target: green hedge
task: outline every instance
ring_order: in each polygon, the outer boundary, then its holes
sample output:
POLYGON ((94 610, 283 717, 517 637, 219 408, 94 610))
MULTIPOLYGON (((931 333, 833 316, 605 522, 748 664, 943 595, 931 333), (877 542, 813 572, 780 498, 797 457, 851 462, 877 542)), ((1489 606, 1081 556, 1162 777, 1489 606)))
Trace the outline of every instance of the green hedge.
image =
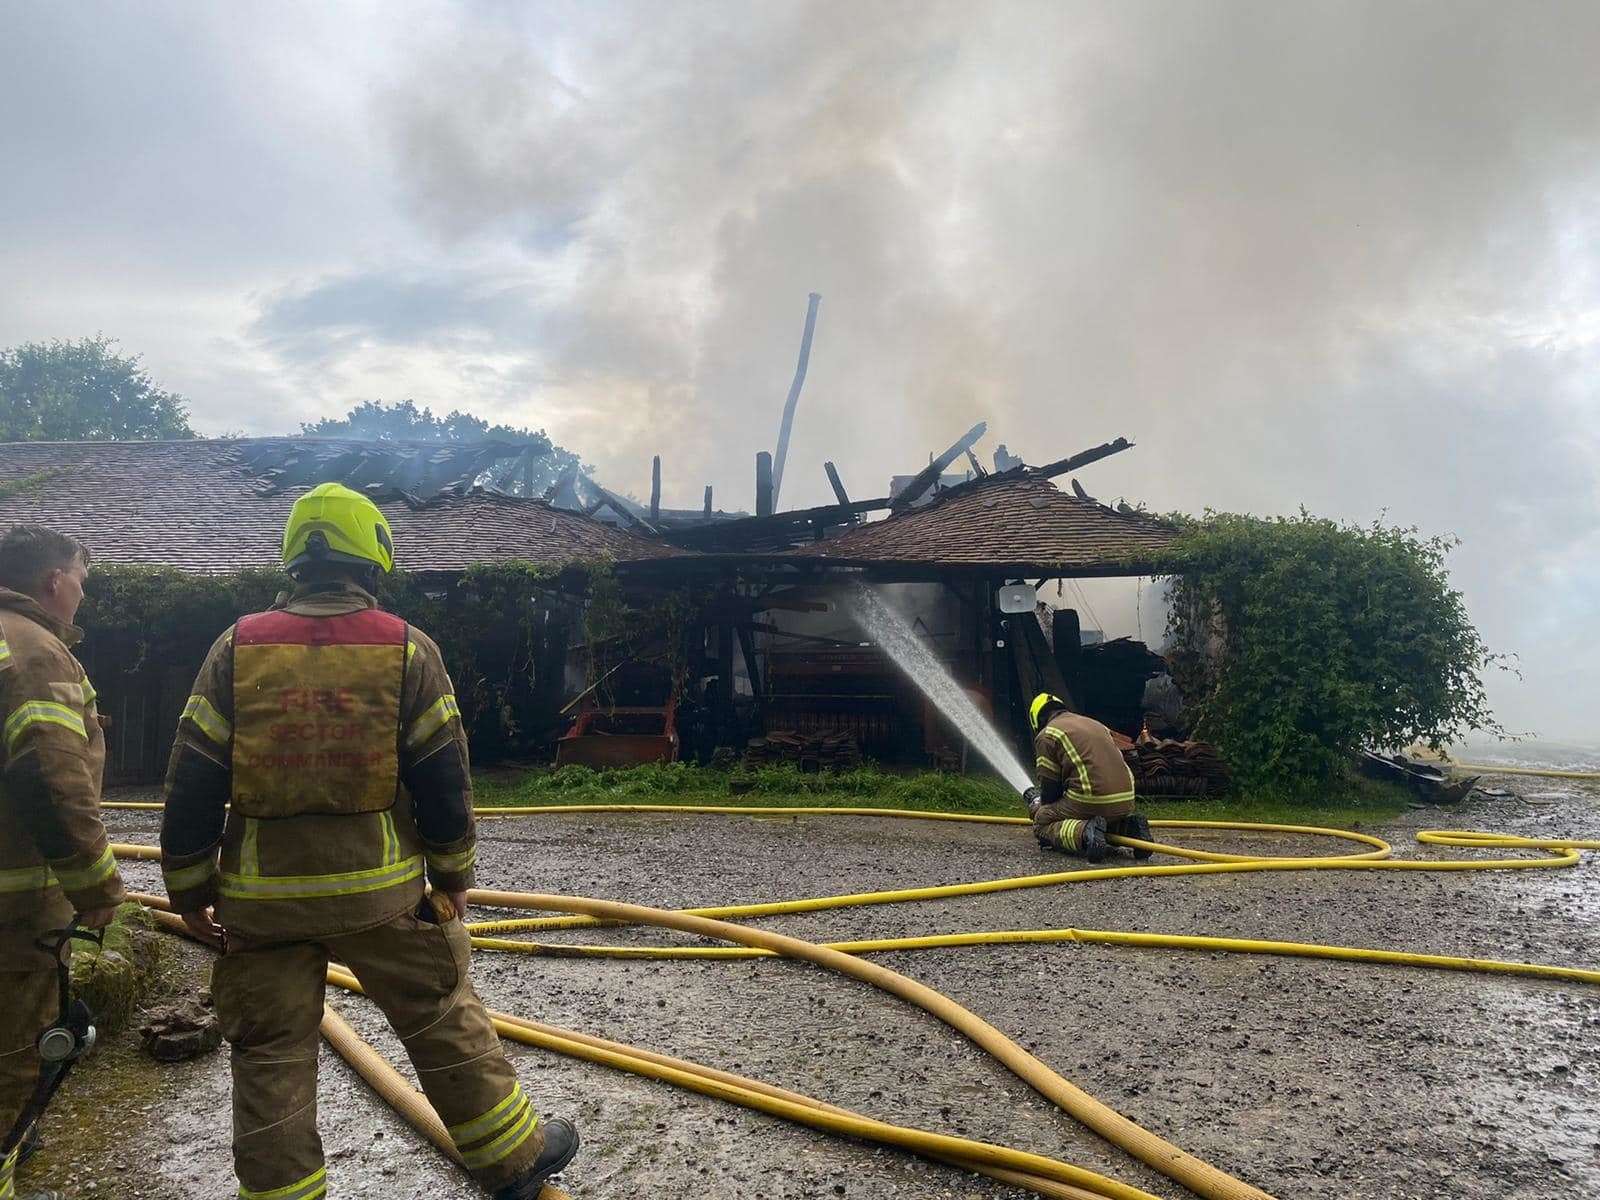
POLYGON ((1482 676, 1505 661, 1488 650, 1468 616, 1461 594, 1450 586, 1446 563, 1453 539, 1421 537, 1415 529, 1343 524, 1302 514, 1273 520, 1213 512, 1200 519, 1180 518, 1169 626, 1174 674, 1189 700, 1198 735, 1217 741, 1245 788, 1312 793, 1347 774, 1354 752, 1364 748, 1391 750, 1419 741, 1437 748, 1475 729, 1500 732, 1488 705, 1482 676))

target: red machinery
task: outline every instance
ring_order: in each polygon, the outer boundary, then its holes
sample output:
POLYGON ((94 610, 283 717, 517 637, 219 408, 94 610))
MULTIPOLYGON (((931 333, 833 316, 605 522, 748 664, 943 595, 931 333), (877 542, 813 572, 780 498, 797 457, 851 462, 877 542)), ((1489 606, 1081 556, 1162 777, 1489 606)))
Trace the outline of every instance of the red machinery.
POLYGON ((647 664, 629 663, 605 680, 605 687, 593 689, 582 700, 572 728, 556 742, 556 766, 575 764, 593 768, 620 767, 676 761, 680 752, 676 725, 678 700, 668 669, 647 664))

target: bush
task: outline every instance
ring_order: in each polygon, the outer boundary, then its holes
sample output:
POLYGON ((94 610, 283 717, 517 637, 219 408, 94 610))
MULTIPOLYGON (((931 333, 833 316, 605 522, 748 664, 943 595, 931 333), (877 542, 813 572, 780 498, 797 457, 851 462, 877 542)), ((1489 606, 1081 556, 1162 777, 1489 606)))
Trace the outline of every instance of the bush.
POLYGON ((1417 740, 1436 748, 1474 729, 1502 732, 1487 704, 1482 674, 1504 660, 1489 651, 1468 618, 1460 593, 1450 587, 1445 562, 1454 539, 1420 537, 1415 529, 1342 524, 1302 514, 1272 519, 1209 513, 1201 520, 1185 520, 1176 550, 1169 623, 1174 674, 1189 699, 1197 735, 1215 740, 1246 787, 1305 793, 1346 775, 1353 753, 1364 748, 1393 751, 1417 740))

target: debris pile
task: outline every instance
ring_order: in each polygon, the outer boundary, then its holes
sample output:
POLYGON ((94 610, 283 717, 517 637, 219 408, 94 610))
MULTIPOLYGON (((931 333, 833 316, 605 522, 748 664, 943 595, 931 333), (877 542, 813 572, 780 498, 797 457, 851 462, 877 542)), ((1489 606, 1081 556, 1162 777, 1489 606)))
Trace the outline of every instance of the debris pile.
POLYGON ((159 1062, 177 1062, 197 1058, 214 1051, 220 1046, 222 1038, 220 1024, 216 1016, 199 1000, 188 998, 175 1003, 150 1010, 140 1028, 141 1043, 145 1051, 159 1062))
POLYGON ((1161 796, 1201 798, 1225 794, 1231 786, 1231 772, 1214 745, 1202 742, 1142 738, 1132 744, 1123 746, 1123 755, 1133 774, 1137 792, 1142 796, 1161 796))
POLYGON ((742 765, 749 768, 789 763, 806 772, 828 770, 848 770, 860 767, 863 761, 859 743, 852 734, 840 732, 808 735, 800 732, 777 730, 748 742, 742 765))

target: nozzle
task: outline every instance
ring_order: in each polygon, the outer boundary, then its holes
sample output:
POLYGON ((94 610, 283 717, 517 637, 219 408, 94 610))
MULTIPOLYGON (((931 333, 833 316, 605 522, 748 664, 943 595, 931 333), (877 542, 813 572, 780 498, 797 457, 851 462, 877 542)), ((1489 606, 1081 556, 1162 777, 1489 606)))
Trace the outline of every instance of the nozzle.
POLYGON ((1022 797, 1031 815, 1039 805, 1042 798, 1040 790, 1037 786, 1030 786, 1022 793, 1022 797))

